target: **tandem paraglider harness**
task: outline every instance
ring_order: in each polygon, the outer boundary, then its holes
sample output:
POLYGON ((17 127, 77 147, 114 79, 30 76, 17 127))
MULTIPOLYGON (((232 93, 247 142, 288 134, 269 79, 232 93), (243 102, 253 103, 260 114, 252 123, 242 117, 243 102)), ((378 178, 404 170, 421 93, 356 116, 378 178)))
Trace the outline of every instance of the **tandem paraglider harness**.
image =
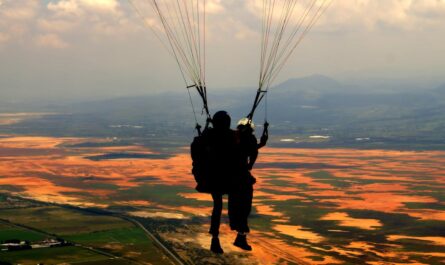
MULTIPOLYGON (((194 138, 190 147, 192 162, 192 173, 197 184, 195 189, 199 192, 204 193, 211 193, 216 190, 222 194, 229 192, 230 188, 225 185, 231 185, 231 178, 235 176, 229 173, 237 172, 236 169, 231 169, 226 167, 235 164, 239 161, 227 161, 231 159, 238 159, 235 154, 226 153, 223 158, 216 161, 217 165, 215 165, 215 160, 211 158, 217 157, 221 150, 213 148, 213 143, 219 139, 211 136, 215 129, 206 126, 203 132, 194 138)), ((268 129, 269 124, 266 122, 264 125, 259 147, 264 146, 267 141, 268 135, 269 134, 268 129)), ((238 135, 230 129, 229 136, 235 138, 232 142, 239 142, 238 135)))

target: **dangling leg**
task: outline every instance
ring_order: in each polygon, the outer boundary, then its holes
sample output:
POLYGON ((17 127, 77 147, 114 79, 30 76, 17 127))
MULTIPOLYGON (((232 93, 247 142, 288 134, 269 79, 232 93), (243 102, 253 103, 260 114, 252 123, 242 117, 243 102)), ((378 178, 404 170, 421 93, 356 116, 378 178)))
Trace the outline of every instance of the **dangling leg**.
POLYGON ((247 235, 250 231, 248 224, 248 218, 250 214, 252 205, 253 193, 253 185, 248 185, 243 189, 239 195, 239 200, 238 204, 239 210, 238 212, 239 216, 236 229, 237 227, 238 234, 236 239, 234 245, 242 249, 250 251, 252 248, 247 242, 247 235))
POLYGON ((219 233, 220 221, 222 212, 223 202, 222 198, 222 194, 218 193, 212 193, 213 205, 213 209, 211 219, 211 224, 210 228, 209 233, 212 234, 211 250, 215 253, 221 254, 224 253, 219 241, 219 233))
POLYGON ((238 229, 240 221, 240 195, 239 191, 234 191, 228 194, 228 209, 229 221, 231 230, 235 230, 238 231, 238 229))

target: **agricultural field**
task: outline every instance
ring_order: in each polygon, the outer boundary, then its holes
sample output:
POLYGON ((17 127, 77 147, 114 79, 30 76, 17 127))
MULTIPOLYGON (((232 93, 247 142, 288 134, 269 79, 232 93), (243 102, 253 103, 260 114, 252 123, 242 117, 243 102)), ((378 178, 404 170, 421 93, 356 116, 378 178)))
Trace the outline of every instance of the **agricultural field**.
POLYGON ((0 255, 2 262, 5 262, 15 264, 35 264, 39 263, 50 264, 56 264, 74 262, 77 264, 108 264, 108 262, 113 261, 109 257, 99 254, 93 252, 89 250, 77 247, 65 247, 61 248, 50 248, 21 251, 10 252, 6 253, 1 253, 0 255))
POLYGON ((169 260, 140 227, 126 220, 112 216, 108 216, 70 207, 66 208, 33 201, 19 199, 15 197, 9 203, 5 203, 5 198, 12 198, 2 194, 4 205, 9 204, 8 208, 0 210, 0 243, 13 239, 24 241, 30 241, 32 245, 50 239, 63 239, 71 244, 65 246, 37 248, 15 251, 0 251, 0 261, 9 264, 35 264, 39 263, 48 264, 70 263, 87 264, 172 264, 169 260), (14 209, 13 204, 21 205, 22 207, 14 209), (23 207, 28 203, 28 207, 23 207))
POLYGON ((130 222, 125 222, 115 217, 101 216, 68 210, 55 206, 40 206, 42 207, 37 207, 17 209, 8 209, 0 211, 0 219, 7 220, 12 223, 29 226, 42 231, 52 234, 63 236, 75 233, 89 233, 106 230, 132 227, 133 226, 130 222))
MULTIPOLYGON (((161 243, 184 262, 200 264, 439 264, 445 263, 445 198, 443 192, 445 188, 445 151, 417 151, 340 149, 264 148, 253 172, 257 180, 254 196, 254 205, 250 220, 252 231, 249 238, 254 250, 250 252, 242 252, 232 245, 235 235, 227 225, 227 212, 223 217, 221 239, 225 254, 218 256, 210 253, 209 220, 212 203, 209 195, 197 193, 194 189, 195 184, 190 171, 191 163, 187 148, 178 148, 171 152, 162 152, 141 144, 118 144, 111 140, 91 138, 15 137, 2 137, 0 141, 0 189, 3 193, 55 204, 34 204, 29 207, 16 202, 17 208, 3 202, 0 218, 16 224, 25 225, 122 258, 160 264, 167 261, 161 253, 136 225, 116 216, 123 216, 136 220, 155 235, 161 243), (114 214, 104 216, 101 211, 114 214)), ((8 195, 3 195, 4 202, 8 195)))
POLYGON ((41 241, 48 237, 47 235, 33 231, 27 230, 7 223, 1 222, 0 225, 0 242, 2 242, 6 240, 13 239, 27 240, 32 242, 37 241, 41 241))

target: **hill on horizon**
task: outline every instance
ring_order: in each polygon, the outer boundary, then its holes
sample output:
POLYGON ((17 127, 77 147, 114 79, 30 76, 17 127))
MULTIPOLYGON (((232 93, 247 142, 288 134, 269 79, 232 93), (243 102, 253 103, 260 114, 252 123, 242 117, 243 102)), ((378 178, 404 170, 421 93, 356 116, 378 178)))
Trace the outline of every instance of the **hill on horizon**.
MULTIPOLYGON (((314 75, 301 78, 293 78, 271 88, 267 97, 268 117, 274 135, 294 135, 327 134, 331 137, 344 142, 358 137, 380 139, 384 142, 396 141, 411 142, 426 142, 433 145, 437 143, 443 144, 443 135, 445 135, 445 85, 434 87, 429 89, 407 90, 400 89, 382 92, 381 87, 375 90, 366 90, 351 84, 346 84, 322 75, 314 75)), ((182 91, 135 97, 123 97, 105 100, 97 100, 66 104, 16 104, 9 108, 10 105, 2 104, 3 112, 21 112, 32 111, 57 113, 51 117, 22 124, 10 127, 7 131, 12 132, 31 130, 42 127, 39 133, 45 133, 46 128, 57 128, 56 132, 62 135, 76 135, 82 127, 82 135, 110 135, 110 126, 119 125, 134 125, 145 128, 141 130, 122 129, 122 134, 141 136, 161 131, 172 132, 176 135, 191 136, 195 123, 187 93, 182 91)), ((232 124, 249 113, 256 89, 241 89, 243 90, 209 91, 209 103, 211 112, 222 109, 226 110, 232 115, 232 124)), ((258 125, 264 121, 264 101, 255 114, 254 120, 258 125)), ((194 92, 193 101, 198 118, 206 119, 201 115, 200 100, 194 92)))

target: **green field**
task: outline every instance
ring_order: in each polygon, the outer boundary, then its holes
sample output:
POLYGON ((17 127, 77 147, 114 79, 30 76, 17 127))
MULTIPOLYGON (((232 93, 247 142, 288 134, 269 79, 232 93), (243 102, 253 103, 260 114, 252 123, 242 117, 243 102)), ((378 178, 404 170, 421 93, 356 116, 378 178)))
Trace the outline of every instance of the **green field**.
POLYGON ((26 250, 27 251, 0 252, 0 261, 9 263, 14 264, 30 264, 34 265, 40 263, 46 264, 50 264, 71 263, 82 264, 85 262, 96 262, 100 261, 102 263, 93 263, 96 264, 110 264, 107 262, 111 259, 104 255, 99 254, 89 250, 78 247, 73 246, 71 247, 49 248, 26 250))
POLYGON ((44 240, 44 239, 48 237, 43 234, 32 231, 27 230, 3 223, 0 223, 0 242, 10 239, 12 239, 27 240, 32 242, 44 240))
POLYGON ((130 228, 115 229, 90 233, 85 233, 73 235, 65 237, 67 240, 85 245, 92 246, 95 248, 103 250, 118 255, 125 252, 124 256, 131 259, 143 260, 155 264, 170 264, 164 255, 160 255, 159 249, 153 248, 153 244, 152 240, 148 238, 140 228, 136 227, 130 228))
POLYGON ((0 219, 4 219, 14 223, 28 226, 52 234, 56 234, 60 236, 106 230, 112 229, 132 227, 132 224, 121 219, 109 216, 96 215, 73 210, 69 210, 55 206, 43 206, 38 207, 15 209, 8 209, 0 211, 0 219))
POLYGON ((0 223, 0 241, 10 239, 28 240, 32 242, 37 242, 49 237, 60 237, 75 244, 76 246, 27 250, 8 252, 0 252, 0 265, 3 262, 15 264, 35 264, 42 263, 46 264, 73 263, 86 265, 109 264, 172 264, 165 255, 145 233, 141 228, 126 220, 117 217, 97 214, 79 209, 64 208, 56 206, 47 206, 42 204, 36 207, 18 208, 6 208, 0 210, 0 219, 8 220, 0 223))

